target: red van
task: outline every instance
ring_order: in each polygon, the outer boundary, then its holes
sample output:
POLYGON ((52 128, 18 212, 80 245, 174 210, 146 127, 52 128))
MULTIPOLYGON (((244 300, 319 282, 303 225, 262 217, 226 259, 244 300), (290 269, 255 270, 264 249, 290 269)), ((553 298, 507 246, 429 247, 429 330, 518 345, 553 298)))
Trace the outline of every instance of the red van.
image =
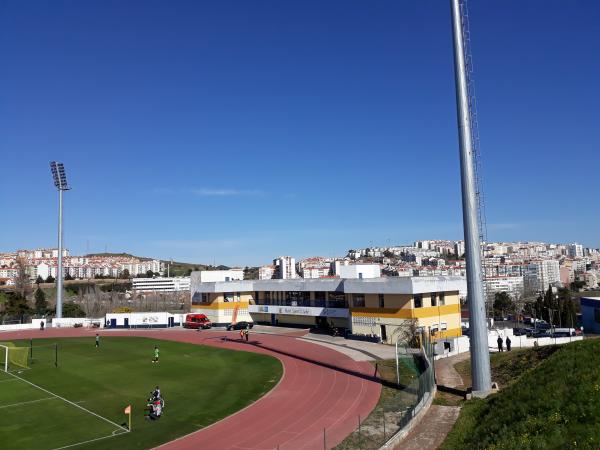
POLYGON ((197 329, 208 329, 212 327, 212 324, 205 314, 187 314, 185 319, 184 328, 197 329))

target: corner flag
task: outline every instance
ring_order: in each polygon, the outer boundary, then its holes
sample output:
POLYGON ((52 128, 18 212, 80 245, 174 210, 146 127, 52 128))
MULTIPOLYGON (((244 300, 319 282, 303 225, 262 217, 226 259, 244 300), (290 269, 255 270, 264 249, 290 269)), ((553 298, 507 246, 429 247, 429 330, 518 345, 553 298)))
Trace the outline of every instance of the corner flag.
POLYGON ((128 405, 123 412, 129 416, 129 431, 131 431, 131 405, 128 405))

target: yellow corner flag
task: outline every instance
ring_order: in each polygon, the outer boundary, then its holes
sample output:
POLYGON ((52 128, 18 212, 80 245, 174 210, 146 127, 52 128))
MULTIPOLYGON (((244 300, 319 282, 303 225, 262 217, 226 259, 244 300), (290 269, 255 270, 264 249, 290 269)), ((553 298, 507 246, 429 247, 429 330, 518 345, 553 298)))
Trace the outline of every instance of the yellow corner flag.
POLYGON ((131 405, 129 405, 125 408, 124 413, 129 416, 129 431, 131 431, 131 405))

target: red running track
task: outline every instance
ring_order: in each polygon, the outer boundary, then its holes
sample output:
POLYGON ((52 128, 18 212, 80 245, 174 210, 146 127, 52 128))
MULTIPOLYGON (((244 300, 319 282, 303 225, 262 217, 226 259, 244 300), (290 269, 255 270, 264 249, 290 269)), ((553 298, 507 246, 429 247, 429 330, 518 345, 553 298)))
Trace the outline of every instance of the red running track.
MULTIPOLYGON (((271 450, 314 449, 323 450, 323 429, 326 428, 326 446, 331 449, 357 428, 358 416, 365 419, 375 406, 380 396, 381 386, 373 377, 373 366, 365 362, 357 362, 337 351, 289 336, 250 333, 250 343, 239 342, 237 332, 197 331, 178 329, 161 330, 100 330, 101 335, 140 336, 268 354, 278 358, 284 366, 284 374, 279 383, 266 395, 246 408, 214 424, 159 447, 166 450, 209 449, 236 449, 271 450)), ((30 330, 0 333, 0 340, 16 339, 89 336, 98 330, 66 328, 64 329, 30 330)))

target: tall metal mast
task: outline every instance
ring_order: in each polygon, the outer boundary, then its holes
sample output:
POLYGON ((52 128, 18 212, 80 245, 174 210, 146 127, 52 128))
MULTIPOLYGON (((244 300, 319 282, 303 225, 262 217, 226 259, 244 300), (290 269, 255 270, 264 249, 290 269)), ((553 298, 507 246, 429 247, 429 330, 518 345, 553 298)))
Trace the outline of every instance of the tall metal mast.
POLYGON ((468 71, 471 66, 469 51, 468 18, 466 14, 466 0, 451 0, 457 110, 460 153, 461 181, 463 218, 470 325, 469 329, 472 375, 473 395, 484 397, 491 391, 491 377, 488 342, 488 336, 485 307, 486 303, 484 286, 481 247, 481 236, 484 229, 480 216, 482 212, 478 187, 476 150, 472 125, 474 116, 474 96, 472 92, 472 81, 468 71))
POLYGON ((63 164, 53 161, 50 164, 55 186, 59 193, 59 206, 58 229, 58 247, 57 270, 57 274, 56 281, 57 285, 56 308, 56 318, 62 318, 63 294, 63 229, 62 224, 63 220, 63 191, 70 189, 67 182, 66 175, 63 164))

